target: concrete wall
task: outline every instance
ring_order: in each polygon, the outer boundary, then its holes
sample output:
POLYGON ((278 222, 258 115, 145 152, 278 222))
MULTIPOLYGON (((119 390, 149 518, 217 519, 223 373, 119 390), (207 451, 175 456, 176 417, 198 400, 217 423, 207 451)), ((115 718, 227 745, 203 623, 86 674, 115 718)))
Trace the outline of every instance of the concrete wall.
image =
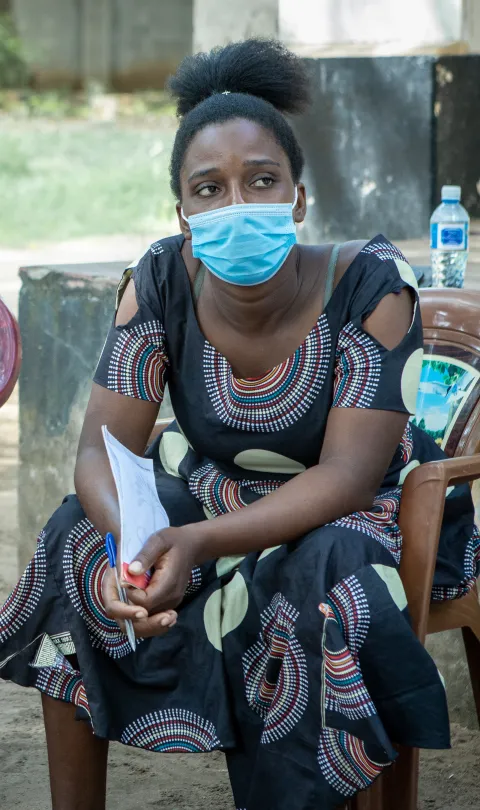
POLYGON ((16 0, 13 4, 13 13, 18 32, 21 38, 25 58, 38 86, 73 86, 78 84, 81 71, 81 50, 79 32, 81 28, 80 5, 76 0, 37 0, 16 0))
POLYGON ((396 0, 297 0, 279 0, 279 35, 289 46, 306 55, 330 56, 351 55, 397 55, 439 53, 457 53, 480 52, 480 3, 476 0, 406 0, 400 3, 396 0))
POLYGON ((394 240, 427 237, 431 212, 439 202, 441 185, 454 183, 462 185, 462 200, 472 217, 480 217, 480 151, 478 147, 478 118, 480 114, 480 55, 437 57, 432 56, 336 58, 307 59, 306 64, 311 76, 313 105, 293 123, 306 157, 305 180, 309 213, 302 231, 302 241, 314 243, 372 237, 380 232, 394 240))
POLYGON ((433 57, 403 57, 373 58, 307 59, 307 65, 311 79, 313 103, 304 115, 293 122, 306 158, 305 179, 309 212, 302 233, 302 240, 313 244, 325 241, 345 241, 358 238, 370 238, 380 232, 392 239, 418 238, 426 234, 433 201, 431 169, 433 160, 432 103, 433 57))
POLYGON ((25 55, 38 87, 77 86, 94 79, 119 90, 162 88, 166 77, 186 54, 252 36, 279 37, 290 47, 306 56, 385 55, 480 52, 480 3, 475 0, 405 0, 401 4, 394 0, 243 0, 237 3, 224 0, 124 0, 12 0, 16 23, 25 47, 25 55))
POLYGON ((422 47, 441 46, 460 40, 462 32, 462 0, 438 0, 434 4, 428 0, 404 0, 400 3, 395 0, 366 0, 362 3, 355 0, 296 0, 295 4, 287 0, 279 0, 280 36, 289 44, 295 47, 318 49, 318 53, 330 49, 343 49, 343 53, 350 51, 374 53, 380 55, 403 54, 422 47))
POLYGON ((237 3, 229 3, 224 0, 194 0, 194 50, 206 50, 217 45, 254 35, 278 37, 294 50, 306 56, 385 55, 464 53, 480 51, 480 3, 476 0, 406 0, 400 3, 396 0, 294 0, 247 0, 237 3))
POLYGON ((112 87, 125 91, 148 87, 163 88, 167 76, 174 71, 183 57, 192 51, 193 27, 192 29, 193 0, 143 0, 132 3, 132 0, 115 0, 114 11, 112 62, 112 87))
POLYGON ((20 271, 22 282, 19 300, 19 321, 23 344, 23 359, 19 388, 20 416, 19 520, 19 564, 22 569, 32 554, 36 535, 67 493, 73 491, 73 472, 79 435, 89 394, 91 378, 112 313, 116 282, 124 265, 118 265, 96 276, 87 272, 63 272, 61 268, 27 268, 20 271))
POLYGON ((253 36, 278 37, 279 33, 278 20, 278 0, 229 0, 195 0, 194 5, 193 25, 194 33, 194 51, 204 51, 216 46, 220 46, 232 41, 243 39, 253 36))
POLYGON ((128 0, 14 0, 13 7, 16 24, 24 45, 25 56, 37 87, 79 86, 93 79, 119 90, 151 88, 163 88, 166 78, 192 49, 192 28, 193 0, 141 0, 135 4, 128 0))

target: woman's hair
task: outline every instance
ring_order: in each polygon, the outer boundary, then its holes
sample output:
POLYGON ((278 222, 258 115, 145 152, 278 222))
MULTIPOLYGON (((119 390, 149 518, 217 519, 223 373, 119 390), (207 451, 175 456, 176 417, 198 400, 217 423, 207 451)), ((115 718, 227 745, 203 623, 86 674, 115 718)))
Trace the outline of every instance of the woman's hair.
POLYGON ((259 124, 271 133, 288 156, 294 183, 299 181, 304 163, 303 153, 290 125, 284 115, 299 113, 308 105, 310 99, 308 78, 301 60, 276 40, 250 39, 220 48, 186 57, 168 83, 168 87, 177 101, 177 115, 180 121, 173 148, 170 166, 171 188, 177 199, 181 198, 180 173, 186 151, 194 136, 204 127, 237 118, 247 119, 259 124))

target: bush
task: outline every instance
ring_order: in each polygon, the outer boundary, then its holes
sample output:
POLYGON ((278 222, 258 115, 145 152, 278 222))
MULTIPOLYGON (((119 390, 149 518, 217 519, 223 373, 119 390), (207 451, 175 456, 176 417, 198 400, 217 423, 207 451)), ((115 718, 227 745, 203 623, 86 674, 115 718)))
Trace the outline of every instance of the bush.
POLYGON ((22 49, 20 40, 17 36, 11 15, 4 13, 0 15, 0 87, 7 88, 18 88, 25 87, 28 83, 29 78, 28 71, 22 55, 22 49))

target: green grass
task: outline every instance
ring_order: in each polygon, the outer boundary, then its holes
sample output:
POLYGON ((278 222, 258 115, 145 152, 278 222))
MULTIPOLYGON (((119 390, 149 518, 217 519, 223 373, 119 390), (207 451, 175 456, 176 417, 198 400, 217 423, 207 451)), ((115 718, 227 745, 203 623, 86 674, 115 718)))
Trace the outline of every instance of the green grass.
POLYGON ((162 224, 171 223, 174 216, 174 202, 169 189, 168 164, 174 132, 174 119, 169 113, 153 122, 143 123, 139 121, 108 123, 77 120, 54 121, 38 118, 16 119, 4 115, 0 120, 0 245, 15 247, 88 236, 129 233, 161 232, 162 224))

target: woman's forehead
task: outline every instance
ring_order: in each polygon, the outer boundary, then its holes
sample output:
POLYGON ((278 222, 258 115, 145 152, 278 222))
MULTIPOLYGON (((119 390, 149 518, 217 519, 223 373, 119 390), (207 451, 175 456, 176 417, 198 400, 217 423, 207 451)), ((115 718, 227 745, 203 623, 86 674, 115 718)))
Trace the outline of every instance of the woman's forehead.
POLYGON ((261 156, 276 161, 282 166, 288 167, 288 159, 284 151, 269 131, 257 123, 246 119, 234 119, 221 123, 208 125, 198 132, 192 140, 186 152, 182 170, 187 176, 196 168, 198 163, 213 162, 217 165, 225 165, 234 160, 244 161, 249 158, 257 158, 261 156))

